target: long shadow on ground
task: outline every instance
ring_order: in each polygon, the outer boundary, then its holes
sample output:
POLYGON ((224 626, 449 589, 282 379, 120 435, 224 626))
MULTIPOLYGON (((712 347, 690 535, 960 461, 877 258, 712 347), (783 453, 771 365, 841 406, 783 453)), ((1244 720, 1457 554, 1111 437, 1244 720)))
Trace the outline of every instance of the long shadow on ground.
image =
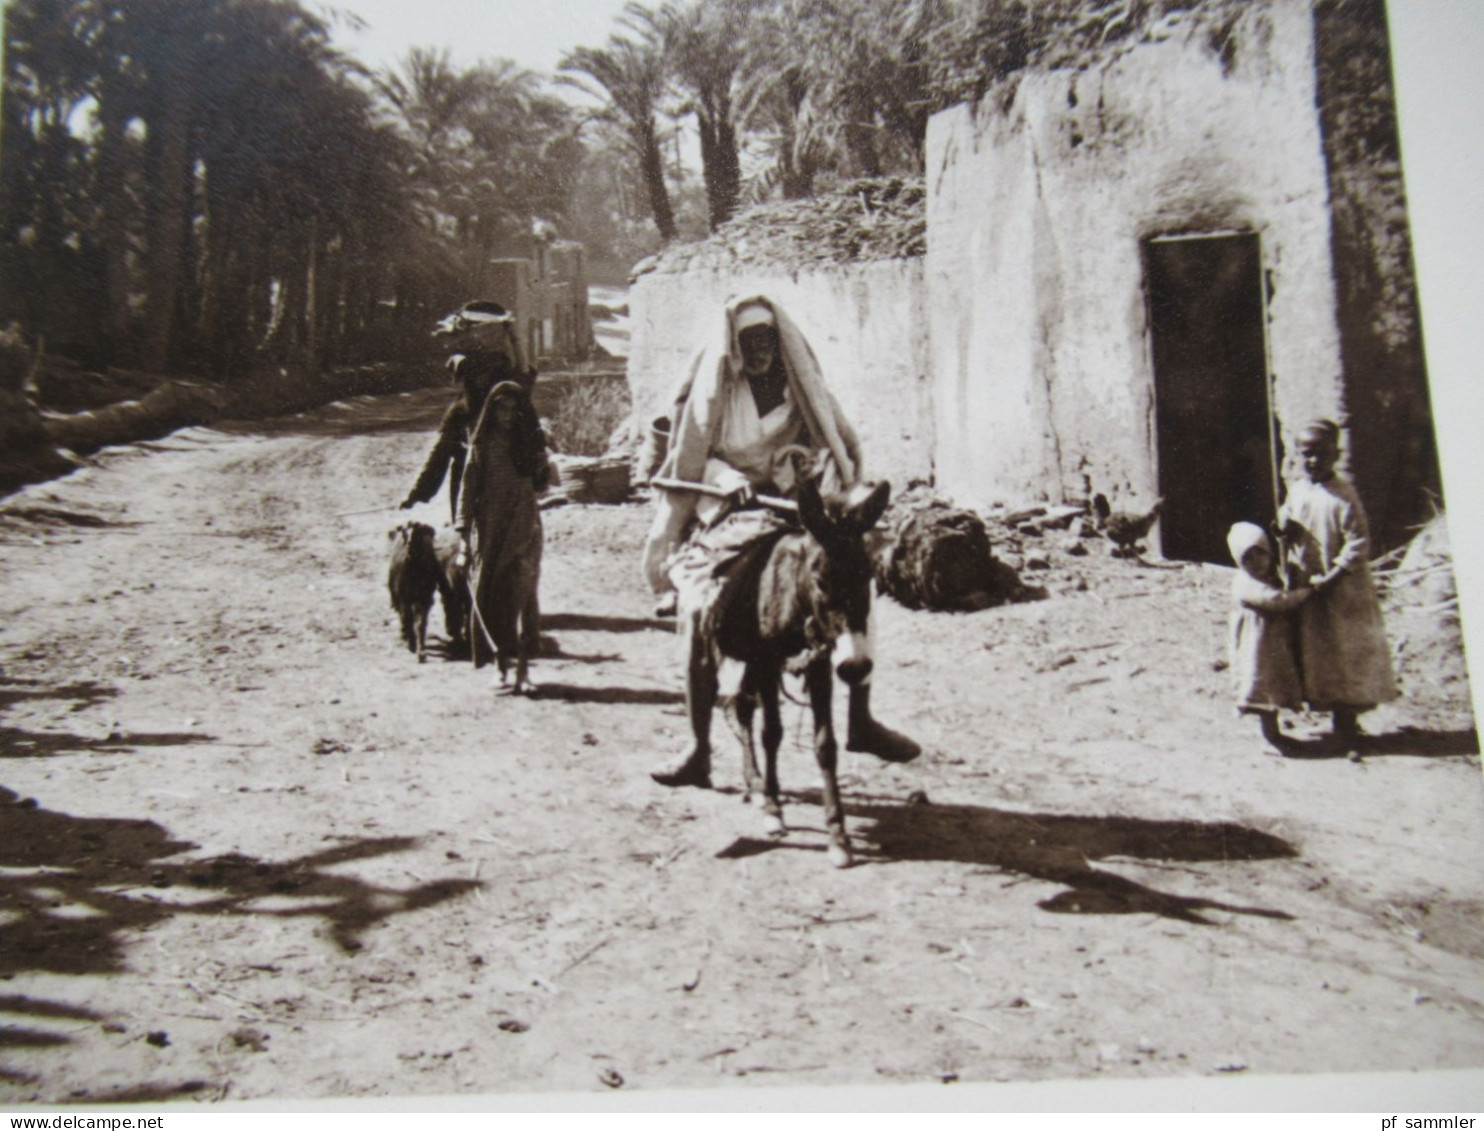
MULTIPOLYGON (((907 861, 955 862, 1065 885, 1069 889, 1037 904, 1046 912, 1100 914, 1148 913, 1193 923, 1210 924, 1201 912, 1211 910, 1285 920, 1293 916, 1278 910, 1233 905, 1214 900, 1162 892, 1093 866, 1093 861, 1124 857, 1153 862, 1228 863, 1295 858, 1296 850, 1280 837, 1230 822, 1166 821, 1132 817, 1018 813, 983 806, 863 802, 847 801, 848 826, 862 864, 907 861)), ((745 857, 794 844, 742 837, 718 855, 724 858, 745 857)), ((809 790, 790 795, 805 804, 821 805, 819 790, 809 790)))
MULTIPOLYGON (((1480 748, 1477 731, 1473 729, 1456 731, 1422 729, 1405 726, 1397 730, 1373 735, 1362 735, 1357 748, 1365 758, 1376 756, 1397 756, 1427 758, 1465 757, 1479 754, 1480 748)), ((1334 760, 1348 758, 1349 749, 1328 733, 1317 737, 1301 738, 1289 736, 1283 747, 1283 756, 1295 760, 1334 760)))
POLYGON ((632 617, 594 614, 562 613, 551 614, 543 613, 541 623, 542 631, 597 631, 619 633, 658 631, 673 635, 676 633, 676 622, 672 619, 663 619, 651 617, 632 617))
POLYGON ((635 688, 616 686, 597 686, 589 687, 544 681, 537 684, 536 698, 578 703, 607 704, 669 705, 685 702, 683 693, 655 688, 635 688))
MULTIPOLYGON (((141 819, 80 817, 45 809, 0 786, 0 980, 22 973, 105 976, 126 970, 126 946, 137 933, 176 915, 310 917, 326 921, 330 937, 347 953, 360 950, 362 931, 395 915, 432 906, 480 886, 471 879, 437 879, 406 889, 384 888, 329 869, 335 866, 414 848, 415 838, 346 839, 323 851, 276 863, 234 853, 210 858, 179 859, 195 845, 174 838, 156 822, 141 819)), ((14 995, 0 999, 0 1012, 43 1019, 73 1016, 71 1006, 14 995)), ((71 1041, 45 1029, 8 1027, 5 1045, 37 1047, 71 1041)))
POLYGON ((407 837, 350 839, 323 851, 282 862, 268 862, 237 854, 201 859, 171 860, 197 846, 173 838, 155 821, 121 818, 85 818, 48 810, 0 786, 0 908, 7 912, 0 926, 0 977, 28 970, 67 974, 109 974, 123 970, 123 932, 141 929, 176 914, 323 918, 333 939, 347 952, 359 951, 361 931, 394 914, 430 906, 479 886, 472 880, 435 880, 407 890, 383 888, 326 869, 332 866, 412 849, 418 841, 407 837), (254 906, 254 901, 276 896, 273 906, 254 906))
MULTIPOLYGON (((71 732, 31 730, 0 724, 0 759, 46 757, 88 751, 123 751, 133 747, 156 747, 193 745, 215 741, 214 736, 198 732, 153 732, 139 733, 116 731, 102 737, 79 735, 71 732)), ((75 702, 74 710, 86 708, 115 697, 117 690, 89 680, 63 685, 48 685, 33 680, 7 679, 0 686, 0 715, 16 703, 28 700, 71 700, 75 702)))

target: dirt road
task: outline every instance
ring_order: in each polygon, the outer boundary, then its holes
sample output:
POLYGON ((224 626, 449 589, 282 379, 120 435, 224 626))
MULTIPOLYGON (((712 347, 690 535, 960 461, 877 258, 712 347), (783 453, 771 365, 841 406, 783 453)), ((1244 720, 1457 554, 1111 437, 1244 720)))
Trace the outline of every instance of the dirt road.
POLYGON ((644 507, 565 507, 548 512, 542 606, 559 653, 536 666, 540 698, 503 697, 467 665, 401 651, 384 587, 385 534, 396 513, 352 514, 399 498, 419 463, 445 392, 352 403, 244 431, 195 431, 102 457, 95 468, 10 498, 0 510, 0 1011, 0 1102, 310 1097, 1380 1071, 1484 1065, 1484 797, 1464 688, 1415 685, 1411 698, 1367 720, 1383 737, 1369 761, 1264 758, 1231 713, 1222 658, 1228 574, 1216 568, 1157 569, 1105 557, 1053 558, 1050 600, 970 615, 912 613, 879 603, 879 712, 928 748, 908 767, 845 754, 843 783, 860 862, 845 872, 827 867, 813 765, 792 703, 782 769, 791 831, 774 843, 738 794, 739 766, 725 735, 715 792, 662 790, 644 771, 679 746, 683 725, 677 643, 637 582, 644 507))

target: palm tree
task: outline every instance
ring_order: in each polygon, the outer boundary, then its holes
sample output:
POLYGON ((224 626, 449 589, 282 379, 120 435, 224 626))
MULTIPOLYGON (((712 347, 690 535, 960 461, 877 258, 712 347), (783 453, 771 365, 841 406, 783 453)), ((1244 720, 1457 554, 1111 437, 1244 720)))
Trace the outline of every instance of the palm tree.
POLYGON ((603 104, 595 116, 618 126, 638 167, 649 198, 650 210, 661 238, 667 242, 677 237, 677 225, 666 182, 657 117, 666 86, 662 45, 655 36, 634 40, 614 33, 603 48, 579 47, 563 56, 559 65, 565 83, 583 91, 603 104))
POLYGON ((752 15, 744 39, 739 85, 739 119, 748 130, 761 138, 764 149, 772 156, 772 166, 755 183, 752 195, 762 198, 776 188, 786 200, 811 196, 818 173, 841 163, 816 106, 821 85, 815 66, 797 50, 801 33, 799 0, 776 0, 752 15))
POLYGON ((624 10, 622 23, 661 42, 667 71, 685 98, 682 111, 696 114, 710 225, 713 231, 730 217, 739 203, 741 176, 735 96, 749 14, 760 7, 758 0, 669 0, 657 11, 631 0, 624 10))
POLYGON ((389 73, 380 77, 378 87, 394 111, 394 125, 409 142, 416 157, 408 170, 421 224, 433 238, 446 244, 447 256, 460 262, 455 286, 464 292, 481 281, 487 261, 499 252, 524 254, 534 221, 564 218, 581 149, 571 108, 545 92, 538 77, 506 60, 483 62, 463 72, 451 67, 447 54, 413 50, 402 63, 403 74, 389 73))

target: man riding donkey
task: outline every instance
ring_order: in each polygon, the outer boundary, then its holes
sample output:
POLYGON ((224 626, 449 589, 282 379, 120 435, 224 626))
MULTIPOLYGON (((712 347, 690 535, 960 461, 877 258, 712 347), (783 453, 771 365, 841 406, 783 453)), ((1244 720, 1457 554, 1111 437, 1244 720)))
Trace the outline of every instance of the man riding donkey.
MULTIPOLYGON (((670 448, 656 476, 657 510, 644 552, 644 571, 657 599, 656 613, 679 615, 687 650, 686 697, 693 735, 691 746, 677 759, 652 771, 655 782, 668 786, 711 787, 710 712, 717 695, 717 674, 706 632, 717 619, 717 605, 729 596, 728 580, 744 568, 751 549, 764 541, 779 522, 770 509, 758 506, 758 496, 793 497, 803 476, 816 476, 823 491, 847 492, 861 481, 860 441, 826 386, 813 350, 792 320, 772 300, 756 295, 728 300, 711 340, 696 356, 676 401, 670 448)), ((915 742, 878 722, 871 714, 869 676, 851 686, 846 748, 896 762, 910 761, 921 751, 915 742)))
POLYGON ((459 538, 459 565, 467 562, 471 598, 469 637, 475 668, 496 659, 502 686, 513 663, 516 668, 515 691, 533 691, 526 678, 529 659, 539 651, 539 572, 543 535, 537 497, 552 481, 544 434, 530 398, 537 371, 525 365, 511 315, 494 302, 476 300, 441 321, 433 336, 448 338, 453 350, 446 365, 463 392, 446 411, 433 447, 412 490, 401 505, 404 509, 433 498, 450 469, 450 507, 459 538))

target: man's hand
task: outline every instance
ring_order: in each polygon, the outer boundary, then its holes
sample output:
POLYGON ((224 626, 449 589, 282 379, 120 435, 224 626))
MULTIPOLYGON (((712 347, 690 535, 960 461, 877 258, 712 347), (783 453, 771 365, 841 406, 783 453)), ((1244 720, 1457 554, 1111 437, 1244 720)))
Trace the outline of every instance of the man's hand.
POLYGON ((728 503, 736 510, 746 506, 755 501, 756 493, 753 487, 749 484, 745 484, 730 491, 727 496, 728 503))

